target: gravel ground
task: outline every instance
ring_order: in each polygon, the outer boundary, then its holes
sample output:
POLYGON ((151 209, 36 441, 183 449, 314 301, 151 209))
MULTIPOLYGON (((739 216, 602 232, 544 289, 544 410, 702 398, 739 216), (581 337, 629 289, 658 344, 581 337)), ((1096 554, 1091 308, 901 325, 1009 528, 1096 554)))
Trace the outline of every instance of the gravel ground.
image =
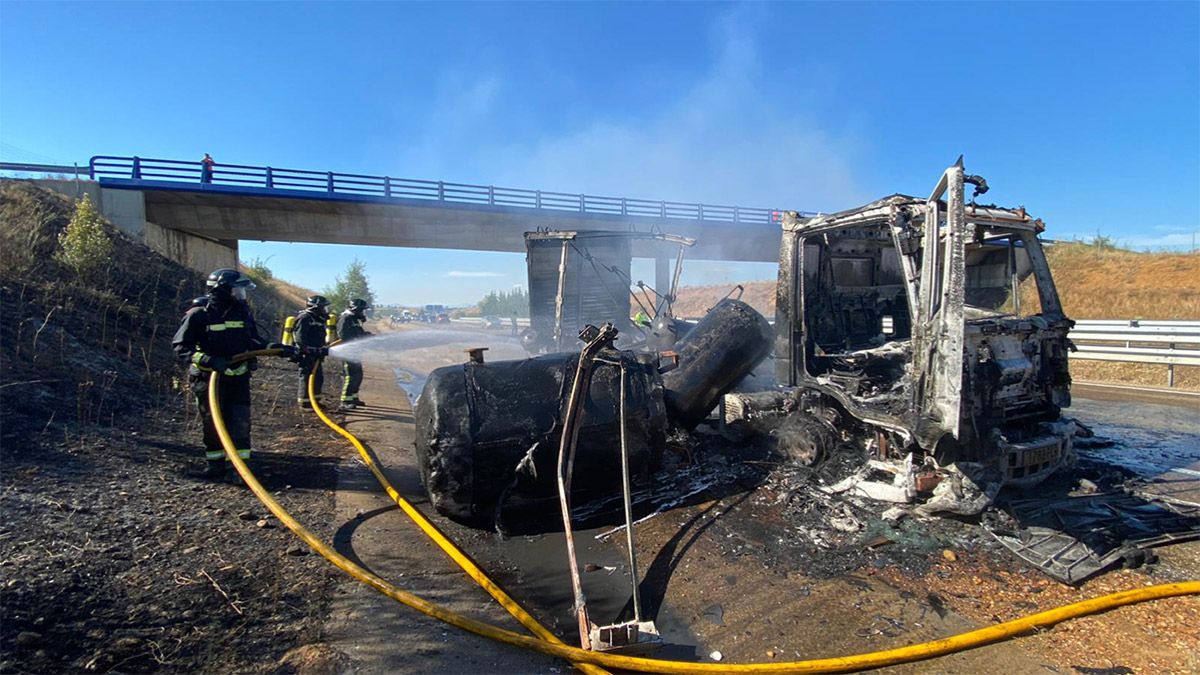
MULTIPOLYGON (((333 573, 274 520, 243 485, 203 481, 198 419, 187 397, 181 396, 152 416, 74 437, 41 436, 35 442, 3 447, 0 483, 0 577, 0 672, 273 672, 289 649, 320 641, 333 573)), ((310 415, 302 416, 289 404, 294 371, 288 364, 266 364, 255 377, 256 473, 293 513, 323 537, 331 536, 335 467, 347 449, 310 415)))

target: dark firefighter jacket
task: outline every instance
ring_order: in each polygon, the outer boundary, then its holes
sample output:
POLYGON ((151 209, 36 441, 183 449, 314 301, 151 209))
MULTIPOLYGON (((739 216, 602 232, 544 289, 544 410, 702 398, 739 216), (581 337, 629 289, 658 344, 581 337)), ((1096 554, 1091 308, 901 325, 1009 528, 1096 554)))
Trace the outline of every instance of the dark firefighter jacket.
MULTIPOLYGON (((193 376, 211 370, 197 365, 204 354, 228 358, 247 351, 265 348, 267 343, 260 335, 248 305, 244 302, 233 299, 222 303, 211 298, 205 306, 189 309, 173 339, 173 347, 177 355, 191 363, 189 371, 193 376)), ((244 362, 225 373, 232 376, 245 375, 249 372, 249 362, 244 362)))
POLYGON ((311 310, 307 309, 297 314, 296 320, 293 331, 295 345, 299 348, 318 348, 326 345, 326 319, 311 310))
POLYGON ((338 338, 343 341, 347 341, 359 338, 369 334, 361 327, 365 317, 359 316, 351 310, 346 310, 338 316, 336 330, 338 338))

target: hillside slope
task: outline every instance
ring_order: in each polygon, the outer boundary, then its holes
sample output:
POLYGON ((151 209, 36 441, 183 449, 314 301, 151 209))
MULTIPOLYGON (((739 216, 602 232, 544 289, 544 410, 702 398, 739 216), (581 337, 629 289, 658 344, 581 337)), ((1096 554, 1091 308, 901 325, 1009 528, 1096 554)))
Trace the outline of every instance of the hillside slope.
MULTIPOLYGON (((18 181, 5 181, 0 187, 0 309, 5 319, 0 325, 0 368, 7 383, 25 381, 17 388, 0 389, 0 404, 20 418, 7 420, 0 438, 13 439, 28 426, 41 428, 57 410, 57 422, 114 424, 120 416, 136 414, 171 392, 178 369, 169 342, 192 298, 205 294, 204 277, 157 254, 108 225, 106 231, 115 244, 110 262, 92 279, 81 279, 54 258, 60 232, 66 227, 75 206, 64 195, 18 181)), ((273 280, 257 288, 251 300, 265 336, 279 336, 283 317, 298 310, 305 290, 273 280)))
MULTIPOLYGON (((203 459, 198 416, 181 365, 171 352, 171 338, 192 298, 204 292, 204 277, 158 255, 105 226, 114 247, 109 264, 91 279, 80 279, 53 258, 74 206, 66 197, 19 181, 0 183, 0 490, 0 564, 6 583, 0 585, 0 672, 274 672, 285 651, 319 638, 332 586, 325 564, 315 556, 285 555, 294 540, 271 520, 244 486, 199 480, 203 459)), ((287 491, 288 508, 327 538, 332 537, 332 490, 344 445, 317 431, 319 423, 290 405, 295 391, 296 366, 278 359, 266 359, 252 380, 257 473, 271 492, 287 491)), ((281 298, 268 282, 251 297, 264 328, 277 336, 276 318, 295 309, 295 302, 281 298)))
POLYGON ((1066 314, 1075 319, 1132 319, 1161 320, 1200 319, 1200 254, 1139 252, 1081 243, 1060 243, 1047 247, 1047 255, 1066 314))

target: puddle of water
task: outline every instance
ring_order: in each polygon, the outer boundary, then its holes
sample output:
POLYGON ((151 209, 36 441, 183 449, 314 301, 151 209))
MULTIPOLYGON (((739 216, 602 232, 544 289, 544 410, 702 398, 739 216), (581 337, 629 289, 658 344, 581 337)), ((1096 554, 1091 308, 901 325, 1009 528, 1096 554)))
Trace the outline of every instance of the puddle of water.
POLYGON ((427 373, 423 373, 409 368, 399 367, 394 368, 395 377, 398 387, 404 391, 409 398, 411 404, 415 407, 418 398, 424 387, 427 377, 427 373))
MULTIPOLYGON (((520 599, 534 602, 556 620, 568 643, 575 637, 572 592, 564 535, 558 532, 526 537, 494 538, 492 544, 503 561, 503 567, 516 578, 513 587, 520 590, 520 599)), ((595 571, 581 571, 581 581, 588 604, 589 618, 594 624, 605 625, 632 618, 632 590, 625 553, 618 547, 596 540, 595 536, 608 528, 603 527, 575 531, 576 553, 581 567, 595 571)), ((652 655, 659 657, 689 659, 708 653, 684 617, 675 612, 664 602, 655 615, 642 617, 654 621, 666 645, 652 655)), ((644 576, 652 556, 651 551, 639 549, 639 572, 644 576)), ((643 591, 643 612, 650 600, 643 591)))
POLYGON ((1200 412, 1189 412, 1179 407, 1137 402, 1096 401, 1076 398, 1067 413, 1093 429, 1097 436, 1115 442, 1112 447, 1080 450, 1080 456, 1091 460, 1120 466, 1146 477, 1153 477, 1175 468, 1187 467, 1200 460, 1200 412))

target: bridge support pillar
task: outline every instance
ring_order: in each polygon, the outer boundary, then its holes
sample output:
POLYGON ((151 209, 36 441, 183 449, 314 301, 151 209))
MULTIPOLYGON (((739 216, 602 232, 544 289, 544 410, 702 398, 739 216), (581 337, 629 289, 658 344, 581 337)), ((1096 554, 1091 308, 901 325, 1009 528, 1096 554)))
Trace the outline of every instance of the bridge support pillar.
POLYGON ((153 250, 191 269, 206 274, 216 269, 225 268, 237 268, 238 258, 238 240, 217 240, 183 231, 160 226, 146 221, 144 243, 153 250))
POLYGON ((664 296, 668 294, 670 290, 671 278, 671 258, 661 254, 655 257, 655 289, 660 295, 664 296))

